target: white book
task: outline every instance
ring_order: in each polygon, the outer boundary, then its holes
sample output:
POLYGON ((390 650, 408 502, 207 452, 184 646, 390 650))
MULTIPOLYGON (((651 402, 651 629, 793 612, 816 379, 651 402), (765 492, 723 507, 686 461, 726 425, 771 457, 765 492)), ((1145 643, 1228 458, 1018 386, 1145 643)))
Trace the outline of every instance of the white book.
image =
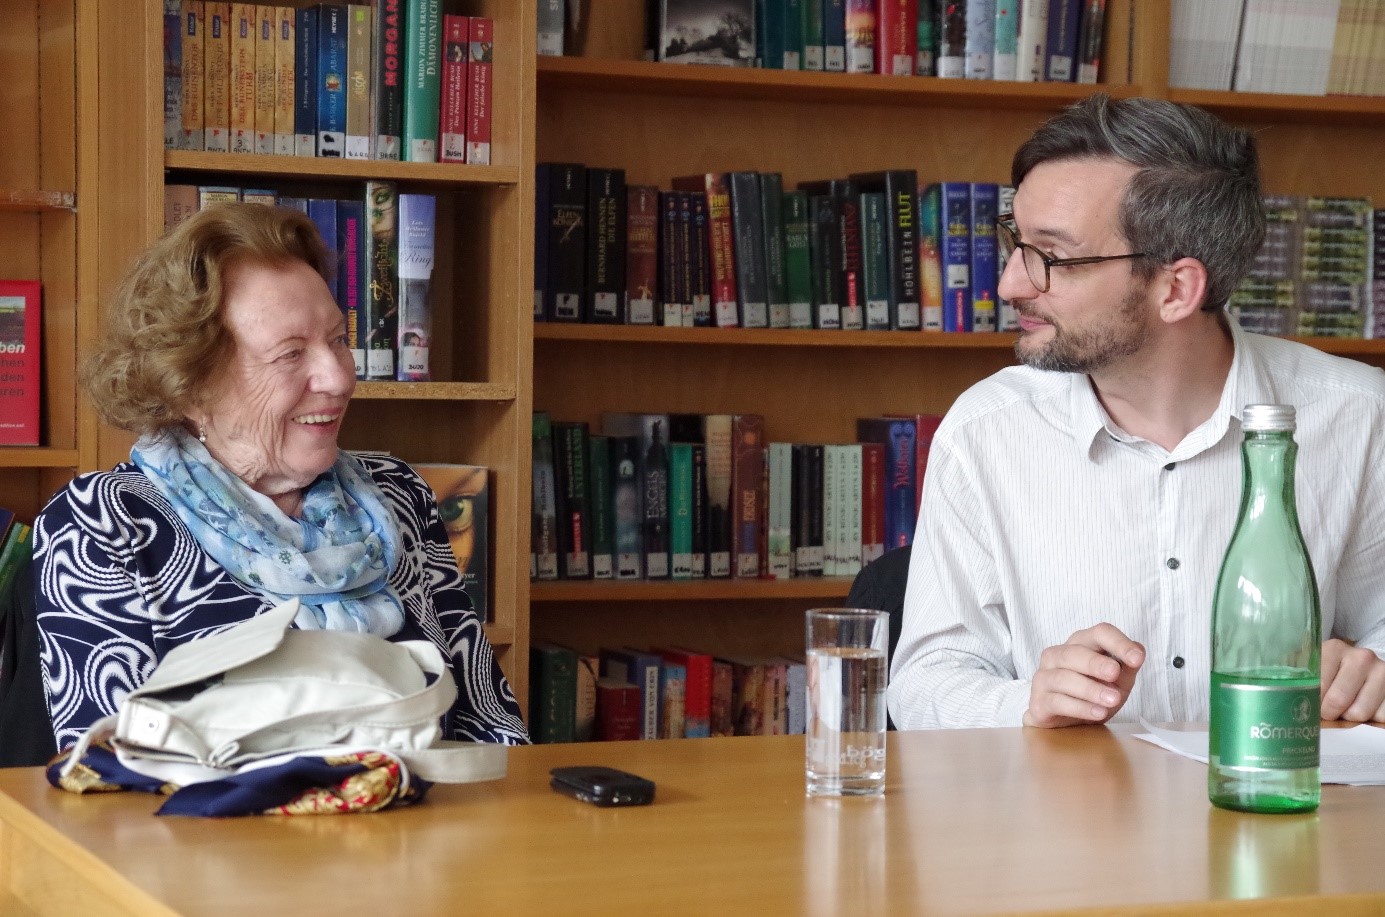
POLYGON ((775 442, 769 445, 768 531, 767 535, 769 572, 774 579, 786 579, 793 575, 792 558, 791 506, 792 498, 792 444, 775 442))
POLYGON ((1046 60, 1049 0, 1022 0, 1016 55, 1016 68, 1015 79, 1019 81, 1042 81, 1044 77, 1044 66, 1046 60))
POLYGON ((862 449, 859 443, 842 445, 841 476, 841 498, 842 514, 839 531, 839 561, 838 574, 844 576, 854 576, 861 571, 863 530, 862 521, 862 449))
POLYGON ((1324 95, 1326 91, 1340 0, 1246 0, 1241 40, 1232 87, 1237 91, 1315 95, 1324 95))
POLYGON ((1236 43, 1245 0, 1173 0, 1171 9, 1169 85, 1174 87, 1216 90, 1229 90, 1236 57, 1236 43))

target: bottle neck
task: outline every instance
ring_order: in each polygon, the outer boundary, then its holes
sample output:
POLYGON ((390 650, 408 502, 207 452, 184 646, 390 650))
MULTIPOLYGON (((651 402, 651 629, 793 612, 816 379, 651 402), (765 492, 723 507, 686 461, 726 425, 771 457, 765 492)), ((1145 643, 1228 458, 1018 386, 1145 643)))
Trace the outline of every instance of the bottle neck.
POLYGON ((1243 477, 1243 495, 1242 516, 1255 519, 1276 506, 1282 506, 1291 516, 1296 518, 1296 510, 1294 484, 1297 448, 1291 431, 1259 432, 1246 432, 1242 447, 1243 477))

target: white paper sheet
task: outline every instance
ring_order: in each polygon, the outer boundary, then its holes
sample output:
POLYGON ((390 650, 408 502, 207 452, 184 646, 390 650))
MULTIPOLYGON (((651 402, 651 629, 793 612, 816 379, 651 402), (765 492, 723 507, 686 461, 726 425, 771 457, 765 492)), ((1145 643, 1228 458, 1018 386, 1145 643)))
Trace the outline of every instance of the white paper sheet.
MULTIPOLYGON (((1321 730, 1320 759, 1320 774, 1322 783, 1357 785, 1385 785, 1385 729, 1362 724, 1349 728, 1330 728, 1321 730)), ((1149 732, 1135 737, 1180 755, 1205 763, 1208 759, 1208 730, 1199 724, 1189 728, 1170 729, 1158 727, 1142 719, 1140 724, 1149 732)))

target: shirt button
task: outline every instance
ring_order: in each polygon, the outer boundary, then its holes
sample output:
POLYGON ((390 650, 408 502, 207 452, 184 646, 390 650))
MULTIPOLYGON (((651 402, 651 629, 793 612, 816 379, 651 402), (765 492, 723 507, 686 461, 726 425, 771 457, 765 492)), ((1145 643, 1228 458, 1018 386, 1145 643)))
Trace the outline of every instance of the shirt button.
POLYGON ((1181 564, 1179 560, 1175 557, 1171 557, 1166 560, 1166 566, 1172 570, 1177 570, 1181 564))
POLYGON ((1164 471, 1170 471, 1174 470, 1176 463, 1170 462, 1164 466, 1164 471))
POLYGON ((1185 661, 1183 657, 1179 656, 1175 656, 1172 661, 1172 665, 1176 668, 1180 669, 1184 667, 1185 661))

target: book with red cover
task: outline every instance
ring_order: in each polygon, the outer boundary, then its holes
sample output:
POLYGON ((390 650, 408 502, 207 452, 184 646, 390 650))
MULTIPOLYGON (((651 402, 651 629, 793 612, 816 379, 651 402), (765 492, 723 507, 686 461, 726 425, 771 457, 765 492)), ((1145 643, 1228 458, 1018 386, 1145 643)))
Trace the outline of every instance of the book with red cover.
POLYGON ((711 720, 713 669, 713 660, 710 655, 676 647, 655 650, 664 660, 684 666, 686 673, 684 692, 684 736, 690 738, 711 736, 711 720))
POLYGON ((469 20, 466 16, 446 14, 443 18, 443 32, 444 50, 441 79, 440 142, 439 161, 461 163, 466 162, 467 122, 468 118, 467 105, 468 88, 467 84, 469 20))
POLYGON ((861 562, 863 566, 883 555, 886 537, 885 520, 885 446, 880 443, 862 443, 862 535, 861 562))
POLYGON ((736 327, 740 325, 737 301, 737 288, 733 230, 728 173, 706 173, 701 175, 678 177, 671 180, 674 190, 705 193, 707 197, 707 223, 709 231, 708 253, 712 272, 712 307, 717 327, 736 327))
POLYGON ((918 23, 919 3, 915 0, 879 0, 878 9, 875 71, 880 74, 909 76, 914 74, 918 42, 918 23))
POLYGON ((735 726, 733 713, 734 681, 731 663, 721 659, 713 659, 712 666, 710 720, 710 729, 712 737, 734 736, 735 726))
POLYGON ((623 680, 614 678, 600 678, 596 684, 596 735, 602 741, 636 740, 641 738, 643 712, 640 687, 623 680))
POLYGON ((41 288, 38 280, 0 280, 0 445, 21 445, 36 446, 40 444, 41 333, 41 288))
POLYGON ((762 415, 735 415, 732 424, 732 458, 731 483, 733 576, 745 578, 758 578, 760 571, 760 532, 763 525, 762 500, 761 496, 765 460, 764 421, 762 415))
POLYGON ((491 73, 493 57, 493 20, 486 17, 470 17, 470 44, 467 62, 467 120, 466 161, 471 164, 489 165, 491 161, 491 120, 491 73))

